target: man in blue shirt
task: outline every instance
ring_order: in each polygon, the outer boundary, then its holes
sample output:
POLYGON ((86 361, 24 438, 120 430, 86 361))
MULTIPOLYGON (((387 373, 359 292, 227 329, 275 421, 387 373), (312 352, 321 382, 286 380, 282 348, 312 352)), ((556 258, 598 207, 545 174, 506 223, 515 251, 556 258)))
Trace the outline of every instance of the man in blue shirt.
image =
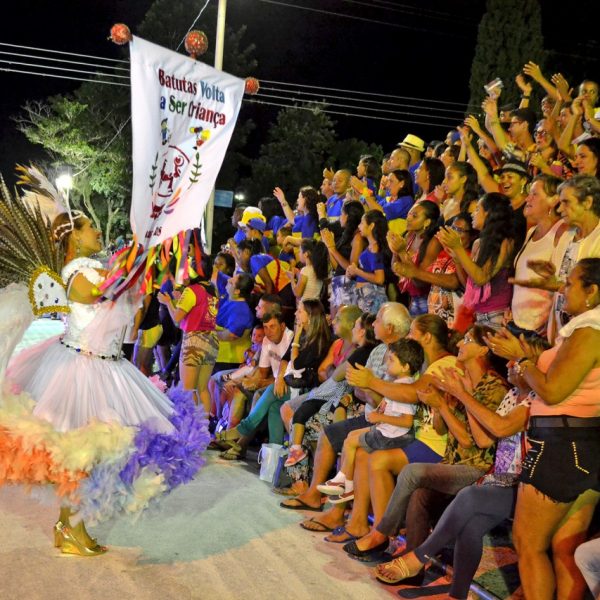
POLYGON ((346 193, 350 186, 351 171, 344 169, 340 169, 333 175, 332 184, 334 195, 329 198, 326 203, 327 218, 336 220, 340 218, 341 213, 341 209, 344 202, 346 193))
POLYGON ((421 163, 421 159, 422 155, 425 150, 425 142, 420 138, 412 134, 407 134, 404 139, 399 145, 401 147, 406 149, 410 155, 410 163, 408 169, 413 179, 413 183, 416 184, 415 179, 415 173, 421 163))

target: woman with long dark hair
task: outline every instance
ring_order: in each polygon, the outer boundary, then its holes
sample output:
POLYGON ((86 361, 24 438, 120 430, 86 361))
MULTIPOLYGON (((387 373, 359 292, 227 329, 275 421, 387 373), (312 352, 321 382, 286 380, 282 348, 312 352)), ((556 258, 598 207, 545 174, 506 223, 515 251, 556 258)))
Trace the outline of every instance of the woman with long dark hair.
MULTIPOLYGON (((278 373, 275 382, 267 387, 248 415, 236 427, 217 434, 216 440, 230 448, 220 456, 227 460, 236 460, 244 456, 247 447, 263 419, 268 415, 269 433, 269 442, 283 444, 284 426, 280 414, 280 408, 291 396, 290 384, 295 383, 287 377, 301 370, 302 387, 314 387, 318 385, 317 370, 322 360, 328 352, 331 340, 331 333, 322 303, 316 299, 299 300, 296 313, 294 334, 288 349, 282 358, 281 365, 285 365, 285 370, 278 373)), ((280 320, 280 315, 274 313, 268 318, 280 320)))
POLYGON ((596 138, 589 138, 589 139, 582 141, 577 147, 573 163, 578 175, 588 175, 600 178, 600 139, 596 138))
POLYGON ((279 202, 289 224, 292 225, 292 237, 289 241, 298 247, 302 238, 312 238, 318 231, 318 225, 319 217, 317 209, 317 205, 322 198, 317 190, 310 186, 303 186, 299 191, 296 203, 296 210, 298 214, 295 214, 285 198, 285 194, 281 188, 276 187, 273 193, 279 202))
POLYGON ((300 299, 311 299, 320 298, 324 287, 329 276, 329 254, 326 246, 323 242, 308 238, 304 238, 301 243, 299 255, 300 262, 304 264, 297 277, 295 271, 288 271, 287 273, 292 284, 292 288, 295 296, 300 299))
MULTIPOLYGON (((396 263, 409 261, 422 269, 426 269, 434 262, 442 247, 435 237, 438 228, 439 208, 435 203, 425 200, 414 205, 408 213, 407 222, 407 228, 403 239, 393 233, 388 236, 388 244, 394 255, 392 268, 398 275, 396 263)), ((417 280, 406 278, 401 278, 399 284, 400 291, 410 296, 409 311, 412 317, 427 313, 427 301, 430 285, 417 280)))
POLYGON ((469 213, 473 212, 474 206, 479 196, 479 187, 477 179, 477 173, 473 167, 468 163, 463 161, 456 161, 446 169, 445 176, 442 186, 446 196, 441 205, 441 210, 443 221, 446 222, 459 213, 469 213))
MULTIPOLYGON (((417 280, 431 285, 427 299, 428 313, 437 315, 444 319, 448 326, 452 328, 455 318, 454 293, 462 289, 463 283, 458 276, 454 259, 443 247, 434 262, 426 269, 416 264, 406 256, 401 255, 400 260, 395 263, 394 268, 396 274, 410 280, 417 280)), ((471 224, 471 216, 466 213, 460 213, 448 221, 448 226, 459 234, 463 246, 470 250, 474 237, 474 231, 471 224)))
POLYGON ((321 231, 321 237, 327 248, 331 265, 333 269, 333 275, 331 285, 330 308, 333 315, 341 305, 352 304, 352 287, 348 285, 345 272, 349 264, 358 262, 360 254, 364 250, 366 243, 359 230, 359 226, 365 211, 363 205, 357 201, 350 201, 343 204, 339 221, 330 222, 326 217, 324 204, 320 204, 321 218, 319 224, 321 231))
POLYGON ((513 211, 509 199, 501 193, 487 193, 479 201, 472 216, 472 226, 480 232, 479 238, 475 241, 471 255, 463 248, 458 233, 447 227, 441 228, 437 235, 437 240, 454 255, 457 267, 467 276, 463 304, 474 312, 477 323, 498 329, 502 324, 505 310, 509 307, 512 297, 512 285, 507 281, 511 274, 513 256, 516 248, 520 247, 522 241, 521 232, 515 232, 513 211))
POLYGON ((387 221, 384 215, 379 211, 367 211, 361 220, 359 230, 363 238, 367 240, 367 247, 360 255, 358 265, 351 263, 346 270, 346 277, 355 281, 355 301, 353 302, 366 312, 376 313, 382 304, 388 301, 385 289, 386 275, 386 266, 390 261, 390 254, 386 238, 388 230, 387 221))
POLYGON ((426 157, 422 161, 420 165, 415 172, 415 183, 418 187, 421 193, 415 202, 421 202, 427 200, 437 203, 438 199, 434 193, 435 188, 443 182, 445 172, 445 168, 443 162, 437 158, 426 157))

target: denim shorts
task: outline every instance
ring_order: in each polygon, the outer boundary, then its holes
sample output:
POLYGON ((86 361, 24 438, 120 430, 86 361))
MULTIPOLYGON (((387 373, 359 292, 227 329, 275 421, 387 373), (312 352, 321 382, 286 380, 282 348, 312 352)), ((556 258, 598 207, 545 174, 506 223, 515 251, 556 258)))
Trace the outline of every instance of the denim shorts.
POLYGON ((341 452, 345 440, 350 432, 359 429, 365 428, 370 426, 370 424, 362 414, 361 416, 333 423, 325 427, 324 432, 334 451, 337 453, 341 452))
POLYGON ((589 489, 598 489, 600 466, 600 427, 534 427, 529 429, 527 436, 529 449, 523 463, 520 481, 531 485, 554 501, 566 503, 574 501, 579 495, 589 489))
POLYGON ((359 438, 360 446, 369 453, 380 450, 403 449, 414 441, 414 429, 412 429, 404 435, 393 437, 387 437, 377 430, 376 426, 372 426, 369 431, 362 433, 359 438))
POLYGON ((408 459, 409 463, 431 463, 435 464, 441 462, 443 457, 435 452, 427 445, 419 440, 415 440, 408 446, 403 449, 408 459))

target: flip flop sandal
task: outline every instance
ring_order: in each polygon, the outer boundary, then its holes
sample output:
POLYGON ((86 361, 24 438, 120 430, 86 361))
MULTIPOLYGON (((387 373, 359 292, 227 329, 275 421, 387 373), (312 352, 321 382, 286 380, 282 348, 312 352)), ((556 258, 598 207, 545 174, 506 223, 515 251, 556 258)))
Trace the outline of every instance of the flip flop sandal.
POLYGON ((313 507, 307 504, 298 498, 294 498, 290 500, 299 504, 293 505, 285 503, 285 501, 280 503, 280 507, 291 510, 301 510, 308 511, 321 512, 323 508, 321 504, 317 509, 317 507, 313 507))
POLYGON ((299 495, 299 493, 295 491, 294 491, 292 487, 276 487, 271 490, 274 494, 291 497, 295 497, 295 496, 299 495))
POLYGON ((357 545, 356 540, 354 540, 346 544, 343 549, 347 554, 354 558, 361 560, 370 560, 373 556, 377 555, 386 550, 389 545, 389 541, 386 541, 370 549, 364 550, 360 550, 357 545))
POLYGON ((300 523, 300 526, 306 530, 311 532, 324 533, 331 532, 332 530, 331 528, 325 525, 314 518, 312 518, 307 521, 300 523), (310 523, 317 526, 317 528, 308 527, 305 523, 310 523))
POLYGON ((357 537, 353 535, 346 530, 345 526, 339 526, 332 530, 332 535, 335 536, 346 535, 345 539, 336 540, 332 539, 331 540, 332 536, 327 536, 323 539, 329 543, 344 544, 352 541, 357 539, 357 537))

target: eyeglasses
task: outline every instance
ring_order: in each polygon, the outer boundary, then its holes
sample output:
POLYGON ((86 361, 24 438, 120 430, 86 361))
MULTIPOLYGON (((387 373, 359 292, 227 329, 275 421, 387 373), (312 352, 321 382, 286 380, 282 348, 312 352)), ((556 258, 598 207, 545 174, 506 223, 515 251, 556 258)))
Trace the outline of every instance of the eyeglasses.
POLYGON ((544 130, 537 130, 534 132, 534 136, 541 137, 548 137, 550 133, 544 130))
POLYGON ((463 342, 466 343, 477 343, 476 340, 469 335, 465 335, 463 339, 463 342))
POLYGON ((471 229, 462 228, 455 225, 451 225, 450 228, 458 233, 470 233, 471 231, 471 229))

